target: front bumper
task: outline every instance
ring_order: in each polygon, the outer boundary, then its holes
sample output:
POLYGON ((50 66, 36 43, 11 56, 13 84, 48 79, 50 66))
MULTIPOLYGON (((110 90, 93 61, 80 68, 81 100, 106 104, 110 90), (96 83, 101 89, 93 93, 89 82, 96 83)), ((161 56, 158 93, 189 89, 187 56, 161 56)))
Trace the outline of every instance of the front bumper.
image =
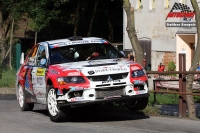
POLYGON ((124 95, 123 97, 123 95, 120 97, 115 97, 103 99, 90 100, 86 101, 82 101, 70 102, 62 103, 58 103, 58 107, 68 106, 77 105, 84 105, 95 104, 99 103, 114 102, 123 101, 128 100, 140 98, 144 98, 149 97, 149 93, 147 93, 143 94, 130 96, 124 95))

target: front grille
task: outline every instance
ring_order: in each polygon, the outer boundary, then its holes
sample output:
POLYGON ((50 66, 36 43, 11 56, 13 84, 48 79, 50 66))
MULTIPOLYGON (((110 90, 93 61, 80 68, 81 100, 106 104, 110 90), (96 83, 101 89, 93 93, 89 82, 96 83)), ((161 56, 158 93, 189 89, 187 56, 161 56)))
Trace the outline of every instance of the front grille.
POLYGON ((110 88, 106 89, 108 88, 100 89, 96 89, 96 98, 101 98, 113 96, 119 96, 124 95, 123 88, 125 87, 120 86, 122 87, 114 88, 110 88))
POLYGON ((128 76, 128 72, 124 73, 113 74, 105 75, 101 75, 91 76, 87 76, 87 78, 91 81, 107 81, 109 79, 115 80, 119 79, 123 79, 127 77, 128 76))

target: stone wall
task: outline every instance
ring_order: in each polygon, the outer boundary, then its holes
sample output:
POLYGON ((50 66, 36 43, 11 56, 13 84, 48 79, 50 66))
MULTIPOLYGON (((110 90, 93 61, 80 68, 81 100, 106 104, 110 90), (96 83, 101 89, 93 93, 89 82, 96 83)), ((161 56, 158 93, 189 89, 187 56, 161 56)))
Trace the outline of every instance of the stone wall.
POLYGON ((165 71, 169 70, 168 69, 167 67, 169 62, 172 61, 176 64, 176 53, 174 52, 166 52, 152 51, 151 55, 152 55, 151 59, 152 58, 151 64, 152 62, 152 66, 151 70, 153 71, 157 71, 157 66, 161 63, 165 65, 165 71))

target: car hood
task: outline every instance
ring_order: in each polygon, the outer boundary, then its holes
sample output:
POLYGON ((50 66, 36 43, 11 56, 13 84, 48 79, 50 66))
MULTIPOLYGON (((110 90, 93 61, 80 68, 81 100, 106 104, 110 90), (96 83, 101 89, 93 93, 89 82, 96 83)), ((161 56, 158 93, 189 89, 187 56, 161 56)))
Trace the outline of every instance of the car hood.
POLYGON ((64 72, 67 75, 74 70, 79 71, 85 75, 85 76, 89 76, 102 75, 116 73, 121 73, 130 72, 130 65, 138 64, 138 63, 121 58, 117 59, 111 59, 99 60, 95 60, 85 61, 75 62, 60 64, 53 65, 52 68, 53 66, 56 70, 64 72))

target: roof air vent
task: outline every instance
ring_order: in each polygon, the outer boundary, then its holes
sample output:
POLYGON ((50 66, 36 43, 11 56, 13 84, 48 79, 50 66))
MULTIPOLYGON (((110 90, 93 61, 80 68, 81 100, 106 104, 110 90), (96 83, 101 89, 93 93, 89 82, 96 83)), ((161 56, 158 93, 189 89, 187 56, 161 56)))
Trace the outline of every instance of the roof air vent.
POLYGON ((67 39, 73 41, 78 40, 83 40, 81 36, 74 36, 67 39))

